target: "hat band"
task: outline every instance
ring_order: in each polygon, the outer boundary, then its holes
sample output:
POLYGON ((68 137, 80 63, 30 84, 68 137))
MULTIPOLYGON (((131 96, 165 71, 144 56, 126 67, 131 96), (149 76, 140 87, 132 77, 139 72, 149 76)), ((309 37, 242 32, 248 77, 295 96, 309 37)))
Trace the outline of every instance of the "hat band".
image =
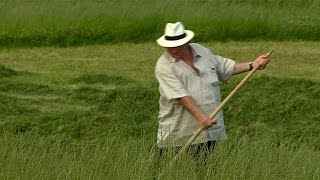
POLYGON ((174 40, 178 40, 182 39, 186 37, 186 33, 176 36, 165 36, 165 39, 170 41, 174 40))

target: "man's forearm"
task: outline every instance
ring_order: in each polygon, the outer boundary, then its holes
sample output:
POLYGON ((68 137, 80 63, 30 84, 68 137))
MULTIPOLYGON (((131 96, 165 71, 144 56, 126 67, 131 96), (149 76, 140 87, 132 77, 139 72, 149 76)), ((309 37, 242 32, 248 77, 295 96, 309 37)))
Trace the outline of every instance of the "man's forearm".
POLYGON ((249 71, 251 70, 250 67, 250 62, 246 62, 242 63, 236 63, 234 67, 234 70, 232 74, 234 75, 249 71))
POLYGON ((185 96, 181 98, 180 97, 180 102, 184 107, 185 108, 198 120, 196 121, 201 121, 201 119, 207 119, 208 117, 196 104, 194 100, 193 100, 191 96, 185 96))
POLYGON ((268 53, 269 54, 261 55, 258 57, 252 62, 250 62, 236 63, 234 67, 233 75, 239 74, 244 72, 252 70, 254 67, 258 66, 259 71, 260 70, 265 69, 270 60, 270 54, 268 53))

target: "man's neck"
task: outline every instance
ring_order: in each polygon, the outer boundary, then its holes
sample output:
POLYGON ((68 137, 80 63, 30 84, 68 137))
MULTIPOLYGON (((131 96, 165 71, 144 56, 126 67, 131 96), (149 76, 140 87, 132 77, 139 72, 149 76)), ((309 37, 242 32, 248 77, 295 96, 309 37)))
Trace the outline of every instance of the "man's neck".
POLYGON ((192 49, 190 45, 189 45, 187 46, 186 47, 185 52, 183 54, 183 60, 189 64, 190 63, 194 64, 193 63, 194 58, 192 49))

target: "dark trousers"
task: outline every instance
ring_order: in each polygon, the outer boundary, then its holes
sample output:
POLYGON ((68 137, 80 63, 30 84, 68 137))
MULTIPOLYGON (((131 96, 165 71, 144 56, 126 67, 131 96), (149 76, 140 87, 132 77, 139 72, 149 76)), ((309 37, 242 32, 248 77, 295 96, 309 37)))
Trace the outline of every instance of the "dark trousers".
MULTIPOLYGON (((196 144, 192 145, 188 148, 187 153, 192 155, 193 156, 195 160, 199 160, 200 155, 204 154, 204 160, 206 164, 207 157, 209 154, 209 153, 213 151, 216 144, 216 141, 209 141, 205 143, 196 144)), ((160 158, 168 155, 168 152, 170 155, 174 155, 177 154, 182 147, 180 146, 176 147, 170 148, 160 148, 159 154, 160 158)))
MULTIPOLYGON (((194 159, 197 166, 200 167, 207 164, 208 155, 214 150, 216 143, 216 141, 210 141, 208 142, 199 144, 191 145, 187 150, 187 154, 191 155, 194 159)), ((154 170, 154 175, 152 179, 156 179, 156 178, 163 169, 165 166, 167 164, 172 160, 182 147, 171 147, 169 148, 159 148, 159 152, 156 155, 156 160, 154 170)), ((201 174, 200 170, 198 173, 201 174)))

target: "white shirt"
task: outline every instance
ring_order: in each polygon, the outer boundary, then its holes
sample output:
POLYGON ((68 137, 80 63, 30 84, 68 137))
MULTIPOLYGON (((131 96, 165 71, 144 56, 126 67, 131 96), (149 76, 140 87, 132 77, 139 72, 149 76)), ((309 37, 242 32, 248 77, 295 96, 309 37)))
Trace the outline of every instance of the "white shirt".
MULTIPOLYGON (((198 44, 192 43, 190 45, 194 55, 194 66, 198 69, 200 73, 199 75, 188 65, 181 60, 173 58, 168 52, 164 52, 162 56, 158 59, 155 70, 155 74, 159 84, 160 97, 159 104, 159 122, 157 138, 157 143, 159 147, 178 146, 183 146, 190 139, 193 134, 199 127, 197 121, 191 113, 190 113, 180 104, 178 99, 185 96, 191 96, 198 106, 209 116, 216 107, 221 103, 220 82, 228 80, 233 71, 235 63, 233 60, 214 55, 206 48, 198 44)), ((192 144, 203 143, 209 141, 223 139, 227 137, 224 125, 224 122, 222 112, 219 112, 216 117, 217 121, 217 124, 203 131, 192 144)))

